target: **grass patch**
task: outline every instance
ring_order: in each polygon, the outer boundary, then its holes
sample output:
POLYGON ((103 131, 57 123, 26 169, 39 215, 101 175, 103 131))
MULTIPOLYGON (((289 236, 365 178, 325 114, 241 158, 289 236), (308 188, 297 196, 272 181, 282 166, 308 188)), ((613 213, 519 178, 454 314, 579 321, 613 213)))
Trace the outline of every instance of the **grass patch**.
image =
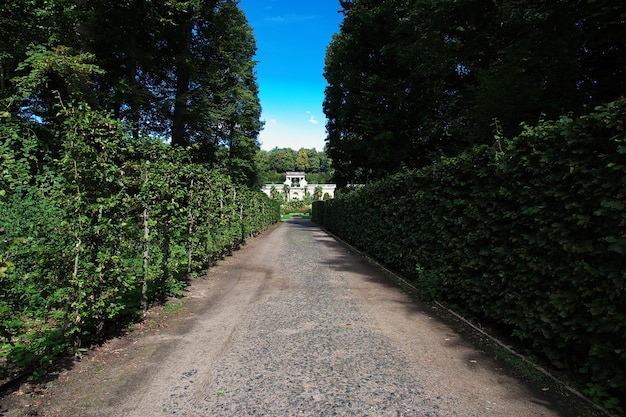
POLYGON ((179 312, 185 308, 185 306, 181 303, 170 303, 165 305, 164 311, 166 315, 171 315, 175 313, 179 312))
POLYGON ((290 213, 292 214, 287 214, 281 215, 281 220, 298 219, 311 219, 311 214, 309 213, 290 213))

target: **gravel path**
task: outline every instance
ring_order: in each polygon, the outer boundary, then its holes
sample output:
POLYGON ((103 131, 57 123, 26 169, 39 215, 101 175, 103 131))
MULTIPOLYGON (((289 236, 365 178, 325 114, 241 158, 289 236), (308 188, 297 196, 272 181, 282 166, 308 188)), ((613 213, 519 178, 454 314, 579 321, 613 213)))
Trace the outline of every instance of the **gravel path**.
POLYGON ((40 416, 126 416, 421 416, 425 417, 478 416, 563 416, 547 400, 508 375, 486 354, 469 345, 455 332, 393 286, 374 268, 307 221, 291 220, 247 244, 242 250, 208 272, 208 279, 194 281, 190 296, 181 302, 180 313, 164 320, 160 326, 141 328, 127 336, 109 342, 54 381, 31 408, 40 416))

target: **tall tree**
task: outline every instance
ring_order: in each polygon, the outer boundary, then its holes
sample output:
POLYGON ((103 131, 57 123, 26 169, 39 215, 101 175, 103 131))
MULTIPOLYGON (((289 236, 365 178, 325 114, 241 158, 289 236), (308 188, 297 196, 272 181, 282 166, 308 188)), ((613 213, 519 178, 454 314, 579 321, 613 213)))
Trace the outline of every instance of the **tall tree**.
MULTIPOLYGON (((92 108, 108 110, 127 124, 136 140, 142 131, 149 135, 169 139, 174 146, 193 146, 193 155, 196 161, 212 165, 222 165, 241 182, 250 185, 256 183, 255 155, 258 148, 257 136, 262 126, 253 58, 256 48, 253 32, 236 0, 61 0, 16 2, 12 0, 0 6, 0 70, 0 97, 13 94, 10 79, 17 74, 18 64, 26 58, 28 45, 48 46, 52 49, 64 44, 66 54, 85 52, 93 54, 94 62, 105 72, 92 77, 93 85, 79 79, 74 82, 83 84, 83 98, 92 108)), ((20 107, 25 115, 36 113, 40 121, 53 120, 58 93, 66 101, 69 91, 52 77, 47 89, 34 92, 20 107)))
MULTIPOLYGON (((207 17, 201 14, 207 11, 200 3, 193 1, 182 1, 173 3, 173 24, 177 28, 168 32, 168 40, 172 43, 167 47, 173 52, 174 64, 171 76, 174 89, 172 104, 171 141, 173 145, 185 145, 191 142, 187 129, 189 118, 189 99, 192 77, 192 43, 195 39, 199 43, 206 42, 195 28, 195 22, 207 17)), ((214 1, 209 1, 206 8, 214 8, 214 1)))
POLYGON ((445 93, 445 77, 436 80, 431 74, 440 73, 448 67, 454 69, 450 58, 441 53, 436 61, 427 56, 428 50, 445 52, 447 45, 441 38, 424 39, 427 8, 418 1, 391 1, 381 2, 366 0, 353 2, 343 2, 345 17, 339 34, 335 36, 327 51, 325 74, 328 84, 324 108, 328 121, 328 151, 334 165, 337 182, 341 185, 347 182, 366 182, 394 172, 403 166, 413 167, 425 163, 433 143, 440 103, 445 93), (416 44, 423 41, 421 50, 416 44))
POLYGON ((312 173, 316 173, 320 172, 321 164, 320 158, 319 154, 315 148, 311 148, 313 149, 307 149, 306 151, 308 159, 308 169, 307 171, 312 173))
POLYGON ((325 75, 328 80, 324 108, 328 121, 328 151, 334 163, 337 183, 365 182, 402 169, 423 166, 442 154, 454 154, 473 144, 491 141, 493 136, 493 120, 497 118, 506 135, 510 136, 520 132, 520 122, 534 123, 543 114, 552 117, 565 113, 581 111, 624 95, 626 29, 623 23, 626 7, 622 1, 563 0, 555 2, 533 2, 477 0, 390 0, 383 2, 368 0, 340 1, 344 9, 345 18, 339 34, 335 36, 327 51, 325 75))
POLYGON ((255 162, 256 154, 259 149, 258 135, 262 127, 260 120, 261 108, 258 96, 258 85, 256 80, 254 56, 256 52, 256 44, 252 29, 249 25, 245 15, 237 6, 238 2, 226 1, 216 15, 215 24, 211 31, 213 42, 212 54, 206 54, 213 57, 213 70, 206 79, 207 88, 201 91, 200 98, 207 95, 211 98, 209 109, 216 117, 209 121, 209 126, 214 135, 214 141, 222 148, 226 150, 226 165, 235 182, 253 187, 260 184, 255 162))
MULTIPOLYGON (((169 110, 165 112, 163 105, 166 95, 157 86, 168 85, 165 69, 174 66, 165 62, 172 60, 173 53, 163 49, 164 41, 169 31, 169 20, 165 18, 171 14, 163 1, 149 2, 142 0, 100 0, 98 7, 99 12, 93 14, 92 25, 98 29, 93 31, 93 49, 101 66, 106 69, 106 76, 99 78, 100 103, 131 126, 133 137, 138 138, 141 131, 148 132, 153 135, 164 137, 169 134, 168 129, 169 110)), ((98 4, 93 1, 89 4, 98 4)))
POLYGON ((29 12, 28 8, 22 7, 22 2, 18 0, 13 0, 0 3, 0 98, 6 98, 14 92, 10 89, 11 84, 11 80, 15 75, 15 70, 19 62, 25 58, 26 49, 31 39, 31 31, 35 30, 36 24, 34 20, 35 16, 29 12))
POLYGON ((299 171, 308 171, 310 166, 309 163, 308 153, 307 153, 306 149, 302 148, 297 152, 295 164, 296 164, 296 169, 299 171))
POLYGON ((281 149, 274 149, 270 151, 269 160, 270 168, 277 172, 282 172, 293 171, 295 168, 295 153, 292 149, 286 148, 281 149))
POLYGON ((258 134, 262 126, 260 119, 260 108, 253 56, 256 52, 256 45, 252 30, 236 1, 228 0, 208 2, 196 0, 185 2, 185 8, 179 8, 178 18, 181 22, 182 31, 173 37, 174 50, 178 50, 174 62, 175 70, 171 75, 175 82, 175 96, 173 101, 172 140, 173 145, 196 145, 196 158, 201 161, 215 163, 219 160, 223 161, 235 180, 250 185, 257 183, 254 159, 258 148, 258 134))
POLYGON ((74 46, 77 40, 75 30, 78 14, 75 10, 75 0, 59 0, 42 2, 37 0, 5 0, 0 3, 0 98, 6 98, 15 92, 13 84, 11 80, 18 75, 18 65, 26 58, 27 52, 33 44, 46 46, 57 45, 62 39, 65 45, 74 46))

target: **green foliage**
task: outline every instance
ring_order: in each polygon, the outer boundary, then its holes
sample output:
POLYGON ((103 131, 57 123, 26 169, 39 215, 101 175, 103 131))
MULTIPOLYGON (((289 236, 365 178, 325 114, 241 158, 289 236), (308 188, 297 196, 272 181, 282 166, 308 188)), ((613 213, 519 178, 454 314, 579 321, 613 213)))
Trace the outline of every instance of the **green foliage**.
POLYGON ((7 367, 17 366, 41 372, 49 359, 105 337, 109 329, 136 318, 150 303, 183 293, 187 275, 205 269, 219 258, 280 219, 279 204, 261 193, 235 183, 227 171, 194 162, 192 149, 167 145, 158 140, 129 136, 125 125, 106 111, 95 109, 84 100, 90 96, 86 74, 97 73, 99 69, 86 62, 88 55, 72 55, 67 48, 36 48, 22 67, 24 74, 13 81, 21 92, 6 99, 0 118, 0 332, 1 355, 7 367), (32 104, 43 90, 51 98, 41 113, 32 104), (15 103, 31 103, 29 114, 24 117, 15 103), (46 91, 51 80, 68 95, 46 91))
POLYGON ((306 174, 306 179, 308 183, 313 184, 324 184, 331 183, 331 175, 330 173, 326 173, 320 172, 322 173, 312 173, 306 174))
POLYGON ((446 158, 420 170, 399 174, 343 194, 339 199, 314 203, 313 218, 341 237, 414 280, 425 298, 441 298, 457 304, 476 315, 488 318, 509 328, 514 336, 529 343, 555 366, 580 375, 605 392, 603 402, 626 395, 626 263, 626 190, 626 135, 624 131, 626 100, 622 99, 583 117, 563 117, 555 121, 544 121, 535 127, 525 127, 522 134, 511 140, 498 137, 495 146, 478 146, 455 158, 446 158))
POLYGON ((297 171, 304 171, 302 172, 309 170, 310 166, 308 155, 305 149, 301 148, 297 153, 295 163, 295 167, 297 171))
POLYGON ((288 148, 276 148, 269 151, 261 150, 257 152, 256 159, 258 169, 261 174, 264 183, 283 183, 285 172, 290 171, 301 171, 306 172, 308 182, 315 183, 328 183, 332 172, 331 162, 324 151, 318 152, 315 148, 311 149, 306 149, 302 148, 298 151, 288 148))
MULTIPOLYGON (((257 137, 262 126, 255 70, 256 42, 245 15, 235 0, 217 0, 208 2, 156 0, 149 2, 95 2, 66 0, 32 1, 7 0, 0 9, 0 98, 14 98, 9 110, 26 118, 34 116, 46 124, 54 119, 59 98, 68 103, 79 94, 81 102, 88 103, 92 110, 110 112, 126 123, 124 128, 137 141, 142 133, 171 140, 172 144, 184 147, 193 145, 195 161, 216 167, 223 166, 233 174, 233 181, 251 187, 259 184, 254 160, 258 145, 257 137), (31 90, 25 100, 22 93, 25 88, 31 90), (39 88, 30 88, 31 80, 38 84, 39 88), (46 84, 39 83, 42 76, 47 76, 46 84)), ((50 138, 40 138, 47 146, 56 145, 50 138)))
POLYGON ((494 117, 499 119, 504 133, 510 137, 520 134, 520 122, 536 124, 543 113, 553 119, 566 112, 581 114, 599 104, 616 100, 626 89, 626 26, 623 21, 626 11, 625 3, 620 0, 591 1, 565 0, 551 2, 460 0, 341 1, 345 18, 327 50, 324 74, 328 82, 325 92, 324 111, 328 120, 327 150, 336 171, 336 182, 341 186, 366 183, 403 170, 427 166, 442 155, 456 156, 474 145, 485 144, 491 136, 491 124, 494 117))
POLYGON ((294 199, 295 200, 286 201, 281 204, 281 213, 288 215, 293 213, 296 214, 302 214, 311 213, 311 202, 306 200, 294 199))
POLYGON ((325 225, 325 206, 324 201, 317 200, 312 202, 311 213, 311 221, 319 225, 325 225))

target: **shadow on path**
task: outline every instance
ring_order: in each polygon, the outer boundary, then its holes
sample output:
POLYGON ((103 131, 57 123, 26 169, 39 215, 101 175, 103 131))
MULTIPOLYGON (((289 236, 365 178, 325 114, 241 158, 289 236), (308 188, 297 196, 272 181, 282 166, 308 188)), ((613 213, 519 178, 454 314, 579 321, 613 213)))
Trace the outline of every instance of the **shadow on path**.
POLYGON ((446 327, 450 333, 459 337, 451 337, 445 345, 457 349, 464 350, 469 348, 479 353, 480 359, 475 353, 469 353, 464 359, 465 367, 476 372, 480 369, 489 372, 506 369, 508 373, 513 375, 522 382, 532 394, 530 401, 553 410, 563 417, 581 417, 576 409, 582 406, 567 394, 559 394, 561 387, 545 381, 530 380, 532 371, 520 371, 515 363, 505 363, 498 354, 498 347, 443 309, 431 303, 421 301, 412 291, 404 291, 397 277, 382 268, 362 255, 358 250, 340 241, 307 219, 292 219, 285 221, 289 227, 300 231, 312 233, 315 241, 328 249, 330 256, 322 257, 315 261, 338 272, 354 274, 365 281, 376 284, 381 289, 372 296, 378 297, 389 293, 385 290, 393 288, 407 293, 408 297, 394 297, 388 300, 396 304, 411 320, 415 320, 416 324, 426 316, 440 327, 446 327))

